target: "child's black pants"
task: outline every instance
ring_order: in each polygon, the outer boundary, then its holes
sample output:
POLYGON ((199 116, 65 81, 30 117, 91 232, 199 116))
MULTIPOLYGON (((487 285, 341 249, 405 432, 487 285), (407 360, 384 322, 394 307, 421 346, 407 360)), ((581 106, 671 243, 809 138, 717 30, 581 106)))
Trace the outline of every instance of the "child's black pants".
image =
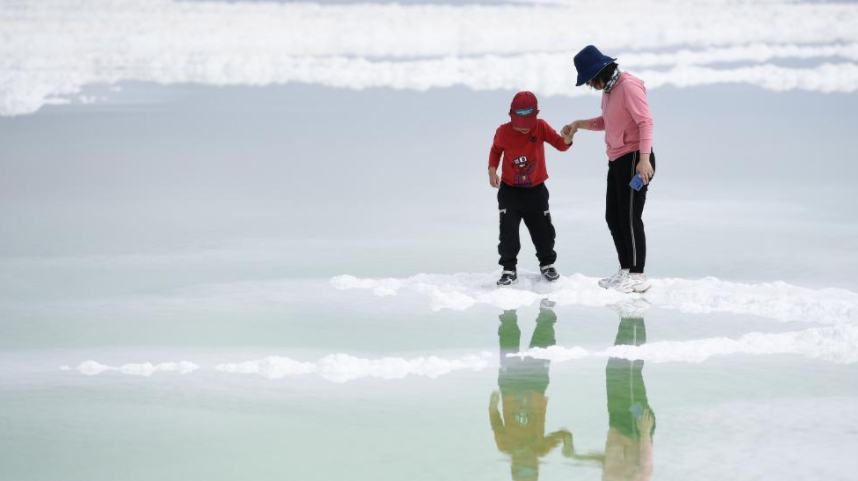
POLYGON ((519 233, 521 219, 529 230, 535 248, 540 267, 554 263, 557 256, 554 248, 556 232, 552 223, 548 205, 549 193, 544 183, 531 187, 515 187, 501 183, 497 196, 500 214, 500 232, 498 250, 500 257, 499 263, 506 270, 516 270, 517 256, 521 248, 519 233))

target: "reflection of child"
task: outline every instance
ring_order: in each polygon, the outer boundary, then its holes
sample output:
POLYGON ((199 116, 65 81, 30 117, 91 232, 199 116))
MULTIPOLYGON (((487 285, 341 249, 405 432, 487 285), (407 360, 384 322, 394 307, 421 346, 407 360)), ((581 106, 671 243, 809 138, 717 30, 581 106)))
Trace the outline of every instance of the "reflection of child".
POLYGON ((519 231, 520 223, 523 219, 536 249, 536 253, 543 276, 550 281, 558 279, 559 275, 553 265, 557 256, 554 250, 555 230, 551 220, 548 203, 549 193, 544 183, 548 177, 545 165, 544 143, 548 142, 559 151, 567 151, 572 143, 572 134, 562 138, 546 121, 536 118, 539 112, 536 96, 530 92, 519 92, 513 99, 510 112, 511 122, 502 125, 497 129, 489 157, 489 170, 490 184, 499 190, 497 196, 500 214, 500 241, 498 249, 503 270, 498 286, 509 286, 517 281, 517 256, 520 249, 519 231), (497 171, 502 162, 502 176, 498 178, 497 171))
MULTIPOLYGON (((521 332, 517 324, 516 311, 506 311, 500 316, 501 324, 498 331, 500 344, 500 368, 498 381, 501 393, 492 393, 489 408, 489 415, 498 450, 511 456, 511 472, 513 480, 534 480, 538 478, 539 458, 548 454, 562 442, 565 448, 571 445, 572 434, 563 428, 545 436, 545 420, 548 398, 544 395, 549 383, 548 371, 549 361, 530 358, 506 357, 507 353, 519 352, 521 332), (498 409, 498 403, 501 398, 503 402, 502 415, 498 409)), ((529 347, 547 347, 555 344, 554 325, 556 321, 556 314, 551 309, 541 309, 529 347)))

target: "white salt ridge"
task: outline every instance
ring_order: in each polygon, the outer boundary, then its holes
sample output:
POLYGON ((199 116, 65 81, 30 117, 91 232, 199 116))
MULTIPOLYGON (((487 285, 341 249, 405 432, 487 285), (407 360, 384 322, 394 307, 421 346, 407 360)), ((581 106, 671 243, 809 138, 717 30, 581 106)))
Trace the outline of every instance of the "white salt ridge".
POLYGON ((622 55, 622 64, 637 68, 648 67, 682 65, 705 65, 718 63, 741 62, 766 62, 779 59, 804 59, 839 58, 858 62, 858 43, 854 43, 819 45, 805 45, 783 44, 773 45, 758 43, 754 44, 698 50, 683 49, 675 52, 662 53, 648 52, 630 52, 622 55))
POLYGON ((614 357, 632 360, 644 360, 658 363, 665 362, 684 362, 699 363, 716 356, 724 356, 740 354, 757 355, 792 354, 842 364, 853 364, 858 362, 858 326, 842 326, 815 328, 802 331, 770 334, 766 333, 748 333, 735 340, 721 337, 686 341, 662 341, 644 344, 639 346, 621 345, 613 346, 603 351, 590 352, 580 347, 570 347, 552 346, 548 348, 533 348, 523 352, 508 355, 516 357, 530 357, 558 362, 591 357, 614 357))
MULTIPOLYGON (((157 372, 170 372, 182 374, 186 374, 191 373, 199 369, 198 365, 189 361, 169 362, 165 362, 154 364, 150 362, 142 363, 130 363, 119 366, 111 366, 105 365, 93 360, 88 360, 81 363, 74 369, 82 374, 90 376, 98 375, 107 371, 115 371, 124 374, 148 377, 157 372)), ((72 369, 68 366, 61 366, 60 370, 67 371, 72 369)))
POLYGON ((562 305, 607 306, 634 297, 643 297, 654 306, 689 313, 708 313, 717 312, 754 315, 784 321, 801 321, 824 324, 858 323, 858 294, 844 289, 812 289, 795 286, 782 282, 747 284, 724 281, 711 277, 695 280, 669 278, 652 280, 652 287, 644 296, 625 294, 599 288, 597 279, 579 274, 564 277, 553 283, 546 282, 536 273, 520 270, 518 285, 509 289, 498 289, 495 284, 498 274, 420 274, 402 279, 363 279, 348 275, 331 278, 331 285, 339 290, 356 289, 371 290, 375 295, 392 296, 404 291, 416 293, 427 300, 433 310, 465 310, 481 303, 505 309, 514 309, 533 304, 546 297, 562 305))
POLYGON ((293 375, 316 374, 327 380, 340 383, 368 377, 387 379, 401 379, 411 375, 435 378, 455 371, 468 369, 478 371, 487 367, 492 356, 490 352, 483 352, 478 355, 470 355, 457 359, 449 360, 433 356, 408 359, 397 357, 390 357, 378 359, 364 359, 342 353, 331 354, 320 359, 314 363, 302 362, 286 357, 272 356, 256 360, 216 365, 215 370, 228 373, 255 374, 271 380, 293 375))
POLYGON ((667 85, 685 87, 718 83, 746 83, 777 91, 797 89, 824 92, 854 92, 858 83, 858 66, 852 62, 793 69, 762 63, 774 59, 838 58, 855 61, 858 38, 858 5, 845 3, 669 1, 620 1, 608 17, 600 4, 588 2, 550 6, 356 5, 320 5, 305 3, 246 2, 184 2, 165 0, 9 0, 0 9, 0 31, 6 33, 0 47, 0 116, 33 113, 46 104, 67 104, 73 96, 86 104, 93 96, 79 96, 86 85, 112 86, 124 81, 258 86, 302 82, 353 89, 380 87, 421 90, 458 85, 480 90, 527 89, 546 95, 586 95, 587 89, 575 89, 571 58, 586 39, 600 38, 600 47, 613 54, 647 81, 649 89, 667 85), (704 64, 739 61, 755 64, 747 67, 718 69, 699 67, 704 64), (643 51, 685 47, 675 54, 643 51), (672 67, 667 71, 636 71, 651 66, 672 67))

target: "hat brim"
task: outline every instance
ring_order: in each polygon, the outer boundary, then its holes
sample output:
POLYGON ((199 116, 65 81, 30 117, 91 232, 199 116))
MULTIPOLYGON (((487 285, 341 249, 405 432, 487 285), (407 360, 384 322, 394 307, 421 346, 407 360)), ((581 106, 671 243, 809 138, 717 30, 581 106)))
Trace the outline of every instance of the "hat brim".
POLYGON ((614 58, 604 57, 602 64, 597 64, 592 67, 584 72, 579 72, 577 77, 577 81, 576 86, 581 86, 585 84, 591 80, 609 64, 616 61, 618 59, 614 58))
POLYGON ((514 128, 528 129, 532 129, 536 127, 537 121, 537 115, 535 114, 528 116, 524 116, 524 117, 511 114, 511 123, 514 128))

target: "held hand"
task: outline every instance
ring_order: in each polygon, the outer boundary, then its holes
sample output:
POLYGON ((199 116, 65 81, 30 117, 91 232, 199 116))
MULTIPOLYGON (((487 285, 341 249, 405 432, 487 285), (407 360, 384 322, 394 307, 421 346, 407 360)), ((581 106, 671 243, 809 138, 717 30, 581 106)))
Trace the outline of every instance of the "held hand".
POLYGON ((565 457, 571 457, 575 454, 574 443, 572 433, 565 429, 562 430, 563 434, 563 442, 562 455, 565 457))
POLYGON ((577 121, 566 125, 561 129, 561 135, 565 138, 568 136, 574 136, 574 135, 577 131, 578 130, 577 121))
POLYGON ((644 184, 647 185, 652 178, 654 174, 654 170, 649 160, 650 159, 642 159, 638 164, 636 168, 637 171, 640 175, 644 184))
POLYGON ((490 184, 492 187, 497 188, 499 187, 500 180, 497 174, 496 170, 489 170, 489 174, 490 184))
POLYGON ((491 408, 493 408, 497 406, 499 401, 500 395, 501 394, 497 391, 493 391, 491 394, 489 406, 491 408))

